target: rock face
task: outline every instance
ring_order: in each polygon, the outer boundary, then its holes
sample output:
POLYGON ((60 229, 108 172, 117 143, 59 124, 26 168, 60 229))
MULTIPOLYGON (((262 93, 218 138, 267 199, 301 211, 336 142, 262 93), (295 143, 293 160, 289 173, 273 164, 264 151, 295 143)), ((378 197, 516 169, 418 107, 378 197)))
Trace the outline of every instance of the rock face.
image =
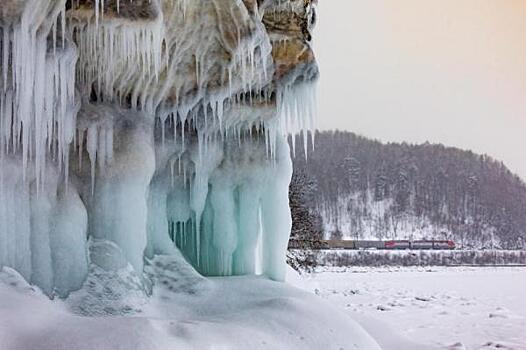
POLYGON ((315 0, 218 0, 202 1, 180 0, 76 0, 3 0, 0 12, 0 266, 11 266, 49 294, 65 295, 79 288, 97 261, 113 261, 95 256, 100 249, 87 254, 90 240, 111 241, 135 271, 142 275, 144 259, 160 254, 173 254, 178 248, 199 272, 205 275, 236 275, 260 272, 281 281, 285 272, 285 254, 291 222, 287 196, 292 169, 286 134, 304 132, 313 126, 313 85, 319 74, 310 45, 311 30, 315 22, 315 0))

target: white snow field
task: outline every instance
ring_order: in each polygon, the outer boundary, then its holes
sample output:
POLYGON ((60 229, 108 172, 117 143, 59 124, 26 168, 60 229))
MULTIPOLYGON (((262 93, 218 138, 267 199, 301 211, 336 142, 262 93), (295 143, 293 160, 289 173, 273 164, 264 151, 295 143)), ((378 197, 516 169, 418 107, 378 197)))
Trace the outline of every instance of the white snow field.
POLYGON ((439 349, 508 349, 521 350, 526 349, 526 267, 443 267, 421 268, 415 267, 393 268, 334 268, 321 268, 310 274, 302 275, 302 287, 315 292, 323 298, 346 310, 348 314, 365 328, 384 350, 439 349))
POLYGON ((73 293, 66 299, 51 300, 36 287, 30 285, 14 270, 4 267, 0 274, 0 350, 91 350, 220 349, 358 349, 371 350, 380 349, 365 331, 343 312, 317 296, 286 284, 255 276, 208 278, 202 277, 178 256, 158 256, 145 267, 149 277, 154 283, 151 297, 146 298, 133 286, 137 286, 131 265, 103 278, 103 271, 90 271, 90 276, 81 290, 73 293))

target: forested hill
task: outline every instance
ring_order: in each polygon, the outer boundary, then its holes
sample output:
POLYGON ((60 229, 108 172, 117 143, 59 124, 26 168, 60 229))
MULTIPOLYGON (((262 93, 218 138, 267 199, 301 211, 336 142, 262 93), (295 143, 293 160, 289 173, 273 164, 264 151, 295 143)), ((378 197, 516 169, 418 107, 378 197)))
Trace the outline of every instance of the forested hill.
POLYGON ((446 238, 455 240, 460 247, 481 247, 521 248, 526 238, 526 185, 519 177, 511 173, 504 164, 485 155, 479 155, 472 152, 428 143, 419 145, 392 143, 386 144, 347 132, 316 132, 314 150, 310 149, 306 162, 302 142, 295 142, 294 173, 291 189, 291 205, 293 213, 293 236, 302 236, 334 238, 391 239, 446 238))

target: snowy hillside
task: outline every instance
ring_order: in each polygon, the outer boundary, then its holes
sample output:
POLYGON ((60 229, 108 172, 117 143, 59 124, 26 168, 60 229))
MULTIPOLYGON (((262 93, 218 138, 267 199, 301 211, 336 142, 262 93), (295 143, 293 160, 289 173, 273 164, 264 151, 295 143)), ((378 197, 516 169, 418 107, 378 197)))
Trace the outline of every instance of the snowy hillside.
POLYGON ((461 248, 521 248, 526 237, 526 186, 522 180, 513 174, 501 163, 487 156, 444 146, 427 144, 417 145, 389 143, 385 144, 349 133, 338 132, 317 132, 315 136, 314 149, 308 151, 308 161, 303 155, 304 151, 302 142, 295 142, 294 174, 291 186, 291 203, 294 221, 293 234, 314 237, 358 239, 453 239, 461 248))

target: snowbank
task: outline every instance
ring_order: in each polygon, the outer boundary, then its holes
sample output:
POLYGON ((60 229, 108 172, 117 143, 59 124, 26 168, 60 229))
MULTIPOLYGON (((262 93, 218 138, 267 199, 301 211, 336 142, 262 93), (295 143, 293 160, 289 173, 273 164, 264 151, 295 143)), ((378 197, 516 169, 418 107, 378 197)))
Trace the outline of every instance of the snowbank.
MULTIPOLYGON (((285 284, 254 276, 217 278, 206 279, 196 274, 194 270, 176 256, 170 257, 158 257, 145 266, 149 276, 154 283, 151 296, 146 303, 122 316, 84 317, 75 312, 75 304, 86 291, 86 286, 65 300, 51 300, 36 288, 27 284, 23 278, 13 270, 4 268, 0 274, 0 344, 2 350, 111 349, 277 349, 360 349, 373 350, 379 348, 366 332, 349 317, 314 294, 305 292, 285 284)), ((107 282, 100 290, 113 288, 107 282)))

